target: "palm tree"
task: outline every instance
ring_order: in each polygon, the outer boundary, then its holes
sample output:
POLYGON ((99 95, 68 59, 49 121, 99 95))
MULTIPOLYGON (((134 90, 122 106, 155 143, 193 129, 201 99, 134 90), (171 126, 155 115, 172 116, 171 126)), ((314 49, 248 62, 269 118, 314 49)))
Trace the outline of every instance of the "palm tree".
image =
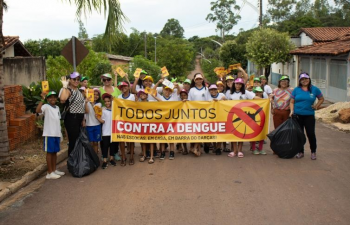
MULTIPOLYGON (((96 11, 100 13, 103 12, 107 19, 106 27, 104 36, 105 42, 109 48, 116 39, 117 38, 117 34, 123 30, 123 24, 127 19, 121 9, 120 5, 119 0, 65 0, 68 2, 77 6, 76 16, 79 20, 82 14, 85 16, 93 11, 96 11)), ((3 59, 1 51, 0 53, 0 162, 7 159, 9 155, 9 147, 7 129, 6 114, 4 100, 4 86, 3 82, 4 78, 3 69, 3 59)), ((7 5, 4 0, 0 0, 0 50, 5 46, 4 39, 2 30, 3 20, 3 13, 4 9, 7 10, 7 5)))

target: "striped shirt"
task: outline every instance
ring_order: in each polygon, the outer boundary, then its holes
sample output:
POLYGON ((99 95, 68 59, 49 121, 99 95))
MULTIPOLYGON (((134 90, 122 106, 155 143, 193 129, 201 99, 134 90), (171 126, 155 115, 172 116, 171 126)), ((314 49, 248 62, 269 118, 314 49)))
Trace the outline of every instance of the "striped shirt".
POLYGON ((290 101, 292 93, 293 90, 290 88, 288 88, 284 90, 277 88, 273 90, 274 97, 273 102, 274 106, 276 109, 285 110, 289 110, 290 108, 290 101))

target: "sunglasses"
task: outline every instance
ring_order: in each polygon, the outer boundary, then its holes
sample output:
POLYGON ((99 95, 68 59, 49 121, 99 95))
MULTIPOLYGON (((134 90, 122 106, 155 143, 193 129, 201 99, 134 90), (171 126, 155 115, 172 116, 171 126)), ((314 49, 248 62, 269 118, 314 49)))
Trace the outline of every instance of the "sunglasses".
POLYGON ((111 78, 106 78, 108 79, 103 79, 103 82, 110 81, 111 81, 111 78))
POLYGON ((79 81, 80 81, 80 78, 73 78, 70 80, 76 81, 74 82, 79 81))

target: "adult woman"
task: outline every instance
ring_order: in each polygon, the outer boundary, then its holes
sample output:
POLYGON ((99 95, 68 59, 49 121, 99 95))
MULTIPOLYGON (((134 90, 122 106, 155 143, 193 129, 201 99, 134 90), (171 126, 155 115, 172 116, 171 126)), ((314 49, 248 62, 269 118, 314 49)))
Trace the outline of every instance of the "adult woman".
POLYGON ((84 117, 85 109, 88 102, 84 100, 84 96, 79 90, 78 88, 80 80, 80 76, 78 72, 74 72, 68 76, 68 80, 66 77, 62 77, 61 81, 63 85, 63 87, 60 92, 59 96, 61 104, 66 104, 66 108, 69 107, 66 115, 64 120, 64 124, 68 134, 69 143, 68 154, 70 155, 75 145, 77 138, 78 138, 84 117))
POLYGON ((267 78, 263 75, 260 76, 261 83, 261 87, 267 95, 270 95, 272 93, 272 89, 271 88, 267 83, 267 78))
MULTIPOLYGON (((317 87, 312 85, 310 77, 307 73, 301 73, 299 76, 299 86, 294 89, 292 93, 290 104, 290 116, 295 115, 298 122, 302 130, 305 128, 308 139, 310 144, 311 154, 311 159, 316 161, 316 147, 317 149, 315 130, 315 110, 319 109, 324 100, 323 96, 321 92, 317 87), (313 105, 317 97, 318 101, 316 105, 313 105)), ((299 159, 304 157, 304 149, 300 149, 302 150, 295 156, 299 159)))
MULTIPOLYGON (((111 97, 117 98, 121 93, 121 91, 117 88, 113 86, 113 83, 111 74, 107 73, 101 76, 101 81, 103 82, 103 86, 99 88, 99 89, 101 93, 101 97, 105 92, 113 96, 111 97)), ((115 82, 117 82, 117 75, 115 75, 116 77, 115 82)))
POLYGON ((281 125, 281 124, 287 120, 290 114, 290 101, 293 89, 292 90, 289 86, 289 77, 287 76, 282 76, 279 81, 278 88, 274 89, 272 94, 270 95, 271 101, 271 106, 273 118, 274 125, 275 129, 281 125))

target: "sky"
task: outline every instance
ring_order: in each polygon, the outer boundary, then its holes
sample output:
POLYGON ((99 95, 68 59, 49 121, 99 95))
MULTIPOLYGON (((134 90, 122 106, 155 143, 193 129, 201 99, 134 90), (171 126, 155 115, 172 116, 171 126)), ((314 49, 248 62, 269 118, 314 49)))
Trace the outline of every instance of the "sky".
MULTIPOLYGON (((6 36, 19 36, 22 42, 30 39, 35 40, 47 38, 55 40, 59 40, 78 35, 79 29, 79 25, 75 16, 76 8, 74 5, 70 5, 67 0, 7 0, 8 7, 8 11, 4 12, 3 33, 6 36)), ((174 18, 178 20, 185 31, 184 35, 187 39, 196 35, 202 37, 218 34, 215 30, 216 25, 205 20, 206 16, 210 13, 210 2, 214 0, 119 0, 121 5, 122 10, 129 20, 129 22, 124 23, 125 33, 131 33, 131 28, 135 28, 141 32, 145 31, 153 33, 158 33, 161 31, 168 19, 174 18)), ((240 29, 248 30, 256 26, 258 21, 258 11, 245 3, 240 12, 241 19, 231 32, 232 33, 238 34, 240 29)), ((103 14, 94 13, 82 17, 82 21, 90 38, 98 34, 104 33, 106 20, 103 14)), ((257 6, 257 0, 248 0, 252 5, 257 6)), ((238 5, 242 5, 244 0, 236 0, 238 5)))

